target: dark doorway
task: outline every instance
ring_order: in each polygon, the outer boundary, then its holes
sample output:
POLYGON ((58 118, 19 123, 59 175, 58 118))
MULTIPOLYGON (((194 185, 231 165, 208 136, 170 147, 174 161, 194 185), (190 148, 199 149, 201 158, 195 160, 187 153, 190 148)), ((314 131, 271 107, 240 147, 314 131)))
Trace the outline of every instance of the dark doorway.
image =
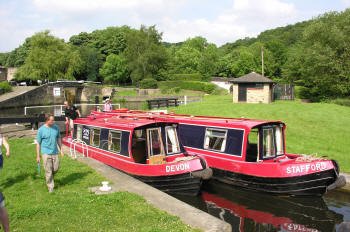
POLYGON ((238 101, 241 102, 246 102, 247 100, 247 86, 242 84, 239 84, 238 89, 238 101))

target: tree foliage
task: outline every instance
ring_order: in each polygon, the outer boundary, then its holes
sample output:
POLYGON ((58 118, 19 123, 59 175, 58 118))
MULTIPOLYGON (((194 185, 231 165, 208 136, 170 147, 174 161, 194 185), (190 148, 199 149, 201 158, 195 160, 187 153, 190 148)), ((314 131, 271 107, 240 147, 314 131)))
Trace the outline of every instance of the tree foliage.
POLYGON ((124 53, 124 57, 126 58, 131 75, 132 82, 137 83, 141 80, 147 78, 151 78, 158 75, 159 71, 164 68, 167 61, 167 53, 165 47, 161 43, 162 34, 158 32, 154 26, 149 27, 141 26, 140 30, 136 31, 130 31, 127 36, 127 47, 124 53))
POLYGON ((17 79, 47 80, 70 79, 74 79, 74 75, 80 71, 82 63, 77 50, 72 49, 62 40, 50 35, 49 31, 45 31, 37 33, 30 38, 29 46, 31 47, 23 65, 21 66, 16 74, 17 79))
POLYGON ((108 56, 107 57, 106 62, 105 62, 100 70, 100 74, 103 78, 106 83, 115 84, 125 83, 129 77, 129 73, 127 69, 127 65, 125 59, 119 55, 112 54, 108 56))

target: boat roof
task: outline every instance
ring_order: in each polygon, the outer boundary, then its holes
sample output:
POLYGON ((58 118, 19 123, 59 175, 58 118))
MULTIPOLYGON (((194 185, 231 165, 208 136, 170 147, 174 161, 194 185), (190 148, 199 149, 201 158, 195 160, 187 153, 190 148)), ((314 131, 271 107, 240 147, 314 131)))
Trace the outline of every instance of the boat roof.
POLYGON ((106 115, 107 117, 95 117, 93 116, 94 115, 83 118, 79 118, 75 120, 74 121, 75 124, 80 124, 92 126, 96 127, 109 128, 111 129, 126 130, 130 131, 136 128, 153 124, 158 123, 162 123, 155 120, 139 118, 140 117, 133 117, 121 118, 116 116, 110 115, 111 116, 106 115))
MULTIPOLYGON (((221 117, 207 116, 196 116, 190 115, 176 114, 172 113, 168 114, 160 112, 154 112, 131 110, 124 110, 126 109, 120 111, 116 110, 105 114, 106 116, 111 115, 118 115, 124 118, 131 118, 136 117, 140 119, 164 121, 171 123, 178 123, 195 124, 200 125, 221 127, 238 128, 251 129, 258 126, 265 124, 285 124, 281 121, 277 120, 262 120, 258 119, 236 118, 221 117)), ((99 113, 103 115, 105 113, 99 113)))

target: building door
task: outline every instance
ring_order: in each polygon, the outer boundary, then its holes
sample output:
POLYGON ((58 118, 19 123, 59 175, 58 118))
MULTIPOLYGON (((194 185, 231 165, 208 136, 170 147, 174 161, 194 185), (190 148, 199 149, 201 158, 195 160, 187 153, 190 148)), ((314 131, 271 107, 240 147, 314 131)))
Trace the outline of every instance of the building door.
POLYGON ((246 102, 247 100, 247 86, 243 84, 239 84, 238 89, 238 101, 241 102, 246 102))

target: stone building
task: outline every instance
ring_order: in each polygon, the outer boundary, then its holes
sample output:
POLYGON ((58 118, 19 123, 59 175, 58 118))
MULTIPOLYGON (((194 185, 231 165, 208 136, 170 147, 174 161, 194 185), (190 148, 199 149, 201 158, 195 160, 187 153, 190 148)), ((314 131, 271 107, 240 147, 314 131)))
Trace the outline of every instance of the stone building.
POLYGON ((17 70, 17 68, 15 67, 6 67, 0 66, 0 81, 10 81, 14 79, 14 75, 17 70))
POLYGON ((274 82, 270 79, 259 74, 254 72, 253 72, 238 78, 235 78, 229 81, 233 84, 233 102, 235 103, 239 102, 256 103, 271 103, 272 99, 273 85, 274 82))

